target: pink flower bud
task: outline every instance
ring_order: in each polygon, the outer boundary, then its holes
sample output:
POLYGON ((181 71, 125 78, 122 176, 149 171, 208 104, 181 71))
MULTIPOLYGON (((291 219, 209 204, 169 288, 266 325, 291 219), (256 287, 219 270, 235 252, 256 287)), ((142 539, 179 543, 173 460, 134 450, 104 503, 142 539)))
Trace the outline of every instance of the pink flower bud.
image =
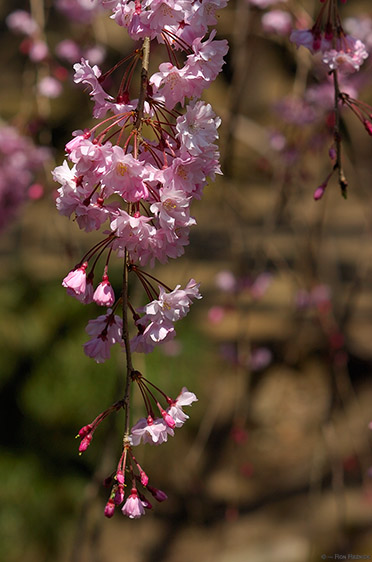
POLYGON ((168 414, 165 410, 161 410, 161 413, 164 420, 167 425, 172 429, 175 427, 175 421, 170 414, 168 414))
POLYGON ((124 498, 124 486, 121 484, 119 484, 116 489, 114 498, 113 502, 114 500, 115 505, 119 505, 123 502, 124 498))
POLYGON ((142 485, 146 487, 148 483, 149 479, 146 473, 141 469, 140 473, 141 483, 142 485))
POLYGON ((93 436, 92 434, 88 434, 87 436, 83 438, 80 444, 79 448, 79 452, 81 453, 85 451, 89 446, 93 436))
POLYGON ((115 504, 113 500, 113 499, 110 498, 107 503, 104 510, 104 514, 107 518, 111 518, 114 514, 115 508, 115 504))
POLYGON ((315 191, 313 195, 313 196, 316 201, 321 199, 325 191, 325 187, 324 185, 320 185, 315 191))
POLYGON ((122 471, 118 471, 116 474, 116 479, 120 484, 124 485, 124 481, 125 481, 123 472, 122 471))
POLYGON ((84 426, 79 430, 78 435, 79 437, 83 438, 89 434, 92 431, 93 427, 91 424, 89 424, 84 426))
POLYGON ((154 487, 148 485, 147 488, 147 489, 158 502, 160 502, 164 501, 168 499, 168 497, 165 492, 164 492, 161 490, 154 487))

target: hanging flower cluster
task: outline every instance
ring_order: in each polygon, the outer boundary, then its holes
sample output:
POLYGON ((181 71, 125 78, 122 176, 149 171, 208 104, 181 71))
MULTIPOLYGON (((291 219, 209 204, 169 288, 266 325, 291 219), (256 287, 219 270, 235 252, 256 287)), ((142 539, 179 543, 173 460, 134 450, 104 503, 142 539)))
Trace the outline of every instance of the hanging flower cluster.
POLYGON ((123 450, 117 469, 106 482, 112 489, 104 514, 111 518, 115 507, 123 504, 122 512, 131 518, 140 517, 151 504, 138 488, 139 484, 159 501, 166 499, 165 494, 149 485, 148 478, 135 459, 133 448, 141 442, 160 445, 189 418, 181 409, 198 399, 184 387, 174 401, 133 368, 132 352, 149 353, 158 345, 172 339, 176 335, 174 324, 188 314, 191 304, 201 297, 198 283, 192 278, 183 290, 179 284, 173 290, 143 269, 182 255, 189 240, 189 230, 196 222, 189 212, 192 201, 201 197, 208 178, 214 179, 220 172, 218 147, 216 143, 220 121, 210 105, 199 99, 204 89, 208 87, 221 70, 228 49, 227 42, 215 39, 215 29, 207 36, 209 26, 216 24, 216 10, 225 6, 227 0, 190 0, 122 1, 102 0, 99 6, 112 10, 112 17, 119 26, 126 27, 132 40, 142 40, 142 46, 105 73, 85 59, 74 65, 74 81, 88 87, 94 104, 93 115, 99 122, 89 130, 76 131, 66 146, 67 160, 53 171, 54 180, 59 183, 57 207, 62 215, 75 218, 79 227, 88 232, 106 227, 104 239, 91 248, 62 282, 68 294, 87 304, 92 302, 107 308, 106 312, 88 323, 86 330, 90 338, 84 346, 84 352, 98 363, 108 360, 112 345, 122 346, 126 354, 127 370, 125 396, 79 431, 81 453, 86 450, 98 425, 112 412, 124 409, 126 419, 123 450), (144 400, 146 414, 130 430, 129 415, 130 408, 129 391, 132 383, 136 383, 144 400), (115 296, 108 274, 111 257, 116 254, 124 262, 122 293, 115 296), (128 275, 135 277, 142 284, 148 303, 135 309, 128 290, 128 275), (153 75, 149 73, 151 40, 163 44, 167 59, 153 75), (105 91, 105 78, 126 65, 116 96, 105 91), (132 99, 133 77, 138 62, 141 66, 139 96, 132 99), (100 259, 105 257, 101 281, 95 285, 94 278, 100 259), (124 504, 126 475, 131 479, 131 491, 124 504))
POLYGON ((49 150, 45 147, 35 146, 30 137, 24 136, 14 127, 10 125, 0 124, 0 131, 0 231, 4 229, 15 217, 20 207, 28 200, 32 200, 39 199, 43 194, 43 186, 38 183, 33 183, 36 175, 42 170, 45 163, 50 156, 49 150))
MULTIPOLYGON (((348 183, 343 170, 341 145, 340 122, 340 110, 343 105, 349 107, 362 123, 368 133, 372 136, 372 107, 350 96, 346 89, 351 89, 346 80, 349 75, 358 71, 369 55, 366 44, 360 39, 346 33, 344 29, 337 0, 320 0, 322 4, 315 22, 311 29, 297 29, 292 31, 290 38, 298 47, 302 46, 308 49, 312 54, 321 56, 321 60, 333 80, 333 100, 334 125, 333 130, 334 144, 330 147, 329 154, 334 166, 322 183, 318 186, 314 193, 314 199, 318 200, 323 196, 330 179, 337 169, 338 181, 342 194, 346 199, 348 183)), ((347 0, 340 0, 345 4, 347 0)))

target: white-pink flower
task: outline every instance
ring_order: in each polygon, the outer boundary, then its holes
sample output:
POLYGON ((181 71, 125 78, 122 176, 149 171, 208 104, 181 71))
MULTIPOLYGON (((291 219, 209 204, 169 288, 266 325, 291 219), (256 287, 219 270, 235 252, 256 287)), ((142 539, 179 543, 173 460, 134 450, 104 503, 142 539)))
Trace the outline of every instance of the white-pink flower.
POLYGON ((95 319, 89 321, 85 331, 92 337, 89 341, 84 344, 84 350, 85 354, 92 358, 94 358, 97 363, 101 363, 110 357, 110 348, 116 343, 123 345, 122 334, 122 319, 117 315, 112 314, 112 310, 108 309, 106 314, 102 315, 95 319))
POLYGON ((198 100, 195 104, 188 104, 186 112, 183 116, 177 118, 177 122, 176 126, 177 132, 177 137, 181 143, 181 150, 195 156, 200 154, 210 147, 211 143, 218 138, 217 129, 222 121, 214 112, 210 104, 198 100))
POLYGON ((345 37, 345 43, 340 50, 332 49, 325 52, 323 56, 322 61, 332 70, 338 69, 346 73, 358 71, 360 67, 368 56, 368 53, 363 42, 359 40, 356 40, 350 36, 345 37))
POLYGON ((152 444, 159 445, 167 441, 168 435, 173 436, 174 432, 164 420, 163 418, 157 418, 153 419, 150 415, 146 418, 142 418, 132 427, 130 436, 132 445, 136 446, 142 442, 152 444))
POLYGON ((183 106, 185 97, 191 98, 195 94, 195 86, 190 79, 188 68, 185 66, 179 69, 170 62, 166 62, 159 65, 159 72, 152 75, 150 81, 156 88, 156 92, 158 92, 165 98, 167 107, 171 110, 179 101, 183 106))
POLYGON ((138 496, 138 491, 134 488, 124 504, 122 508, 122 513, 132 519, 136 519, 140 517, 145 514, 145 511, 143 503, 138 496))
POLYGON ((167 294, 163 287, 159 287, 159 298, 149 303, 136 311, 144 314, 136 323, 139 329, 138 335, 131 340, 131 349, 135 351, 148 353, 158 344, 172 339, 175 335, 173 323, 186 316, 194 299, 200 299, 199 285, 195 280, 191 279, 183 291, 179 285, 171 292, 167 294))
POLYGON ((113 146, 109 161, 102 183, 105 187, 105 191, 109 194, 116 193, 122 196, 126 201, 135 202, 141 199, 146 199, 148 195, 148 190, 142 179, 143 172, 145 167, 144 163, 135 158, 130 154, 125 154, 124 150, 119 146, 113 146))
POLYGON ((68 275, 62 280, 62 285, 67 288, 68 294, 81 295, 85 293, 86 289, 86 270, 88 266, 88 262, 84 262, 81 266, 74 270, 70 271, 68 275))
POLYGON ((91 96, 95 103, 94 111, 93 113, 96 118, 104 116, 106 114, 108 107, 107 101, 113 100, 112 96, 106 93, 99 80, 101 72, 97 65, 91 66, 88 60, 82 58, 80 62, 73 65, 75 71, 74 78, 75 83, 79 83, 88 84, 91 88, 90 96, 91 96))
POLYGON ((185 387, 183 387, 180 393, 169 408, 167 409, 167 413, 174 419, 175 423, 175 427, 180 428, 189 417, 183 412, 182 407, 191 405, 194 402, 198 400, 195 394, 191 392, 185 387))
POLYGON ((164 229, 171 231, 171 241, 174 237, 173 232, 178 227, 184 227, 196 224, 196 220, 190 217, 189 209, 191 198, 186 196, 183 191, 174 188, 170 186, 166 186, 160 189, 160 202, 152 204, 150 208, 151 212, 158 217, 160 226, 164 229))
POLYGON ((209 38, 204 42, 202 42, 201 38, 197 38, 193 41, 192 46, 193 53, 187 57, 187 65, 188 73, 194 74, 189 78, 202 78, 208 82, 215 80, 215 79, 221 70, 224 63, 223 57, 228 53, 228 44, 226 40, 214 40, 216 33, 215 29, 211 33, 209 38))
POLYGON ((93 301, 97 304, 101 306, 111 306, 115 301, 115 295, 112 287, 110 283, 107 275, 104 275, 101 282, 97 287, 93 295, 93 301))

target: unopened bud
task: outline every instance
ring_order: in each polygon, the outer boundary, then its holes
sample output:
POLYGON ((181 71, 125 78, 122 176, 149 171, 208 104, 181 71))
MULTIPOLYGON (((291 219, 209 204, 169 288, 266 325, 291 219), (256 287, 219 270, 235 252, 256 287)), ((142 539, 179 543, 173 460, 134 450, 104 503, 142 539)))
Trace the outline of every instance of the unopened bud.
POLYGON ((89 424, 84 426, 79 430, 78 435, 79 437, 83 438, 89 434, 92 431, 93 427, 91 424, 89 424))
POLYGON ((79 452, 81 453, 85 451, 89 446, 93 436, 94 435, 90 434, 88 435, 82 439, 82 440, 79 447, 79 452))
POLYGON ((120 484, 124 485, 124 475, 122 471, 118 471, 116 474, 116 479, 120 484))
POLYGON ((119 484, 115 492, 115 494, 113 500, 115 504, 115 505, 119 505, 123 502, 124 498, 124 486, 120 484, 119 484))
POLYGON ((113 499, 110 498, 107 503, 104 510, 104 514, 107 518, 111 518, 114 514, 115 508, 115 504, 113 500, 113 499))
POLYGON ((146 487, 148 483, 149 479, 146 473, 141 469, 140 473, 141 483, 142 485, 146 487))
POLYGON ((172 429, 175 427, 175 420, 164 410, 162 410, 162 416, 166 424, 172 429))
POLYGON ((160 502, 164 501, 168 499, 168 497, 165 492, 152 486, 149 486, 148 484, 147 489, 158 502, 160 502))
POLYGON ((322 184, 316 189, 313 195, 314 199, 316 201, 321 199, 325 191, 325 186, 322 184))

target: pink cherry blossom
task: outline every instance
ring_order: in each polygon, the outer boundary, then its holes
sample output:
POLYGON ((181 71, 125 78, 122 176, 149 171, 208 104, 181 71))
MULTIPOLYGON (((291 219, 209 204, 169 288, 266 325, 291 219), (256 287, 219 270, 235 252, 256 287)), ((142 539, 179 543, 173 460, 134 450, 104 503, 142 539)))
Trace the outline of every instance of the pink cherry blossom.
POLYGON ((197 38, 193 41, 192 46, 193 54, 187 57, 187 68, 189 73, 192 72, 196 79, 198 78, 202 78, 207 82, 213 81, 220 72, 224 63, 223 57, 227 54, 228 48, 227 40, 214 40, 216 33, 214 29, 208 39, 204 42, 202 42, 201 38, 197 38))
POLYGON ((93 114, 95 118, 102 117, 106 114, 108 107, 107 100, 113 100, 112 96, 106 93, 99 81, 99 77, 101 76, 101 71, 97 65, 91 66, 88 60, 82 58, 80 62, 73 65, 75 71, 74 78, 75 83, 87 84, 91 87, 90 95, 95 103, 93 114))
MULTIPOLYGON (((144 330, 140 330, 137 336, 133 337, 130 343, 132 352, 150 353, 159 343, 164 343, 170 341, 175 337, 176 333, 172 322, 168 320, 152 321, 148 325, 144 330)), ((140 326, 139 321, 136 325, 140 326)))
POLYGON ((338 69, 346 73, 358 71, 360 67, 368 56, 368 53, 363 42, 359 40, 355 40, 349 36, 348 40, 345 41, 346 49, 344 44, 342 50, 330 49, 324 53, 322 61, 332 70, 338 69))
POLYGON ((145 514, 144 504, 138 496, 138 491, 134 488, 124 504, 122 508, 122 513, 127 516, 131 519, 136 519, 140 517, 145 514))
POLYGON ((110 161, 105 171, 105 175, 103 180, 103 184, 107 193, 116 193, 122 196, 127 201, 135 202, 141 199, 146 199, 148 195, 148 190, 142 179, 145 166, 144 163, 140 162, 130 154, 126 154, 120 146, 113 146, 110 161))
POLYGON ((133 351, 149 353, 158 343, 168 341, 175 336, 175 332, 173 323, 182 318, 188 313, 190 306, 195 298, 200 299, 199 286, 192 278, 183 291, 179 285, 171 292, 167 294, 163 287, 159 287, 159 298, 151 302, 143 308, 138 309, 137 313, 145 313, 136 323, 140 330, 138 335, 131 340, 131 347, 133 351))
POLYGON ((203 169, 203 160, 199 157, 193 156, 189 156, 184 158, 176 157, 169 166, 162 171, 162 182, 168 186, 174 186, 175 189, 185 192, 185 194, 190 195, 198 199, 201 198, 203 188, 206 183, 206 176, 203 169))
POLYGON ((150 415, 148 418, 142 418, 131 428, 131 440, 133 446, 137 446, 140 442, 159 445, 167 441, 168 435, 173 436, 175 431, 161 418, 157 418, 153 419, 150 415))
POLYGON ((183 105, 186 97, 190 98, 195 95, 197 86, 196 82, 192 83, 190 79, 189 69, 186 67, 178 68, 169 62, 160 64, 159 68, 159 72, 151 76, 150 81, 156 88, 156 92, 159 92, 165 98, 167 106, 171 109, 179 102, 183 105))
POLYGON ((182 116, 177 118, 177 122, 176 126, 177 132, 177 136, 181 143, 181 150, 187 151, 191 155, 196 156, 202 153, 209 147, 212 142, 218 138, 217 129, 221 122, 221 118, 217 117, 212 109, 211 105, 201 101, 197 101, 196 103, 188 105, 186 109, 186 113, 182 116))
POLYGON ((101 306, 111 306, 115 301, 115 295, 112 287, 110 283, 107 275, 104 275, 101 282, 96 289, 93 295, 93 301, 97 304, 101 306))
MULTIPOLYGON (((190 202, 191 198, 186 196, 183 191, 171 187, 165 186, 160 191, 160 202, 151 204, 150 210, 158 217, 160 226, 165 230, 169 230, 173 233, 176 228, 190 226, 197 223, 194 218, 190 217, 189 210, 190 202)), ((170 239, 174 239, 172 235, 170 239)))
POLYGON ((125 247, 129 251, 132 261, 136 261, 143 262, 147 260, 151 251, 151 239, 156 233, 156 228, 150 224, 151 218, 138 214, 138 216, 132 216, 123 210, 118 210, 117 214, 111 222, 110 228, 117 236, 113 244, 113 248, 124 251, 125 247))
POLYGON ((231 271, 225 270, 224 271, 220 271, 216 276, 216 286, 220 289, 227 292, 232 292, 236 289, 237 281, 234 275, 231 271))
POLYGON ((107 313, 98 317, 98 318, 89 321, 85 331, 93 338, 84 344, 84 351, 87 356, 94 358, 97 363, 101 363, 110 358, 110 348, 116 343, 123 345, 122 336, 122 319, 118 316, 112 314, 112 310, 108 309, 107 313))
POLYGON ((172 404, 167 410, 167 411, 175 421, 175 427, 180 428, 189 417, 183 412, 182 407, 191 405, 194 402, 198 400, 195 394, 191 392, 185 387, 183 387, 180 393, 177 397, 172 403, 172 404))
POLYGON ((88 262, 84 262, 80 267, 70 272, 63 280, 62 285, 67 288, 69 294, 73 293, 77 295, 81 295, 85 293, 86 289, 86 270, 88 266, 88 262))

